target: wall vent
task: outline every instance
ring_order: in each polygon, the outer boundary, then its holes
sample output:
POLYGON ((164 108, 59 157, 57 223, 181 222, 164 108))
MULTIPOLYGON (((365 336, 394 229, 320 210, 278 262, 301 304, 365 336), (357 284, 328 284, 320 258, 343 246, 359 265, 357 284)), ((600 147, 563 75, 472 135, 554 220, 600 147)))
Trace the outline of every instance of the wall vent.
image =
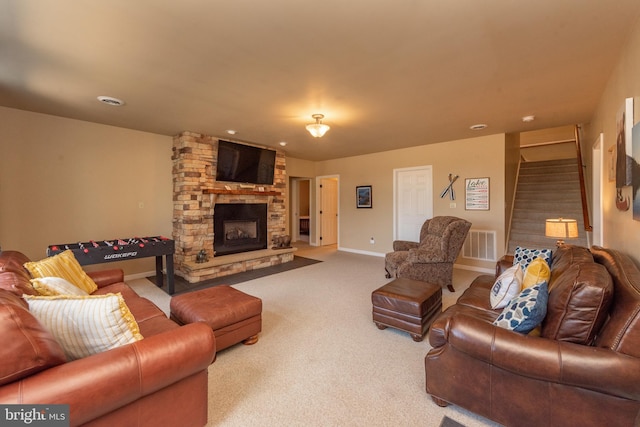
POLYGON ((496 261, 496 231, 476 230, 471 229, 467 236, 462 249, 462 257, 464 258, 485 261, 496 261))

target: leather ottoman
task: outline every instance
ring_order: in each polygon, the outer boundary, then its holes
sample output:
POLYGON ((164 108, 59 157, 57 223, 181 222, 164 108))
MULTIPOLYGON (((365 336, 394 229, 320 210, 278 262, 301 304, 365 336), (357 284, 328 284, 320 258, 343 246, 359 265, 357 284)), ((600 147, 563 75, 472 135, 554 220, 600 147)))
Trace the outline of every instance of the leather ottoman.
POLYGON ((220 285, 202 290, 183 294, 172 297, 170 303, 170 315, 171 319, 182 325, 197 322, 204 322, 212 328, 216 339, 216 352, 241 342, 247 345, 257 343, 261 327, 262 299, 249 295, 227 285, 220 285))
POLYGON ((379 329, 384 329, 392 327, 409 333, 415 342, 421 342, 432 322, 442 309, 442 293, 441 286, 426 282, 402 278, 397 278, 376 290, 372 293, 373 315, 373 320, 379 329))

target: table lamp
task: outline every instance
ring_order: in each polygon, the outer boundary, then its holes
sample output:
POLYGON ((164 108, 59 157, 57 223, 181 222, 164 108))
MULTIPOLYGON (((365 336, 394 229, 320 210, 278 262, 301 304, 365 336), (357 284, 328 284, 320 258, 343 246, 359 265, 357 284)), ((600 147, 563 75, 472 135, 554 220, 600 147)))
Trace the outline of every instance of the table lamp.
POLYGON ((577 220, 573 219, 554 218, 552 219, 546 219, 545 232, 545 236, 558 239, 555 245, 560 246, 564 244, 564 239, 569 238, 578 238, 578 229, 577 220))

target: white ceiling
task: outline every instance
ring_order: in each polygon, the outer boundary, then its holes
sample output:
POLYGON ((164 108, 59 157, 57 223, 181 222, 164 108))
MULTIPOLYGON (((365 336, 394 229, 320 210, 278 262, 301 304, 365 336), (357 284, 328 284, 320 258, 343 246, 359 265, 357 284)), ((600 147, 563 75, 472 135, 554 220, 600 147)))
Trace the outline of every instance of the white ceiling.
POLYGON ((237 129, 236 140, 276 147, 279 141, 287 141, 287 154, 301 159, 322 160, 497 133, 527 131, 588 122, 640 11, 639 0, 541 0, 529 1, 497 0, 251 0, 108 0, 0 0, 0 105, 167 135, 187 130, 230 139, 225 130, 237 129), (323 113, 331 129, 322 139, 313 139, 304 128, 314 113, 323 113), (126 106, 113 107, 97 102, 99 94, 124 99, 126 106), (471 132, 469 125, 487 123, 487 130, 471 132), (523 124, 521 117, 534 114, 536 121, 523 124))

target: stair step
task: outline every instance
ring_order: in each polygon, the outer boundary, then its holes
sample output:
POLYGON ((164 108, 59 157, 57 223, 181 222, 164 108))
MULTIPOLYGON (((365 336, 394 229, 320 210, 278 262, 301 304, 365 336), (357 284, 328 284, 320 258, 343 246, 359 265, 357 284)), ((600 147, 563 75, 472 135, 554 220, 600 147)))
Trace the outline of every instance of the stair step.
POLYGON ((520 174, 519 178, 519 182, 526 183, 533 183, 540 182, 538 183, 561 182, 574 182, 579 185, 579 177, 577 173, 544 173, 546 174, 532 175, 526 175, 520 174))

